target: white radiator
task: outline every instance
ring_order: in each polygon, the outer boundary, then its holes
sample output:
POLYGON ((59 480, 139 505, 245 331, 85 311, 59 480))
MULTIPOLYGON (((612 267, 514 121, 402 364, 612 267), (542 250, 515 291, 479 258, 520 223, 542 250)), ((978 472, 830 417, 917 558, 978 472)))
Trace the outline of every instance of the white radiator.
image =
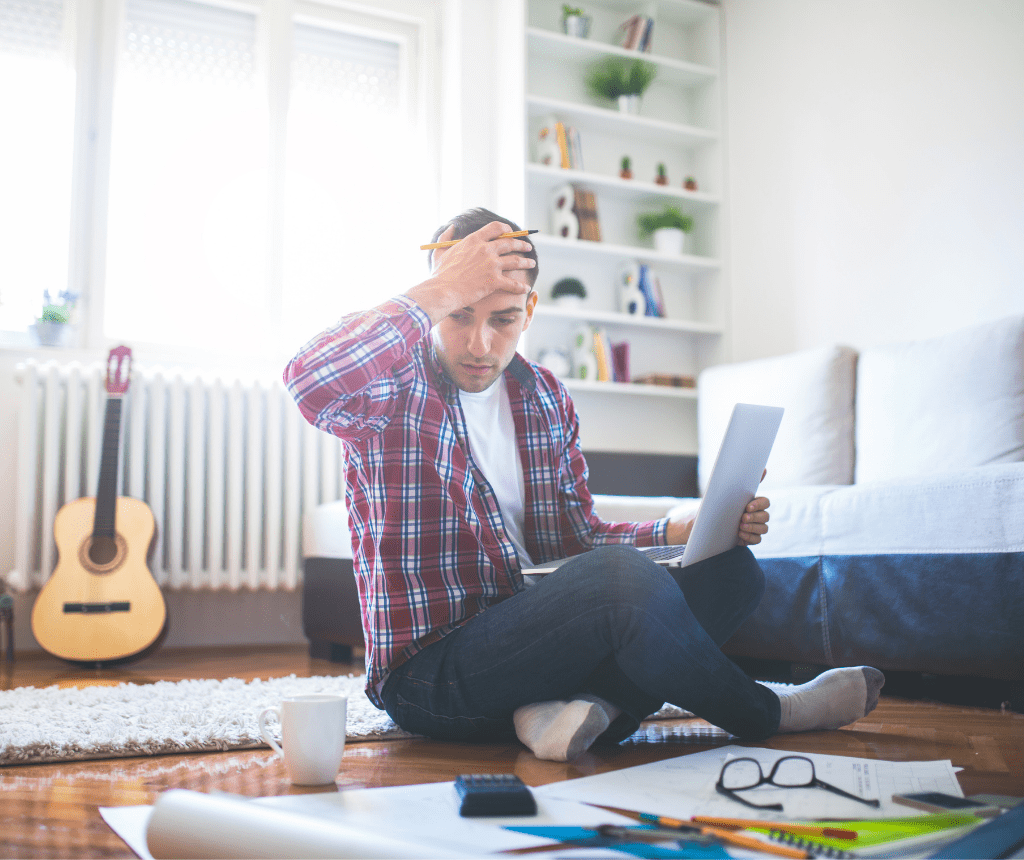
MULTIPOLYGON (((135 366, 123 409, 117 494, 145 500, 154 514, 158 530, 149 566, 159 585, 172 589, 294 589, 300 580, 301 524, 304 511, 344 496, 343 455, 340 441, 307 425, 281 382, 246 382, 190 375, 181 370, 135 366)), ((61 504, 82 496, 96 496, 106 400, 104 364, 86 365, 28 362, 18 365, 19 412, 15 568, 6 577, 12 588, 23 589, 46 582, 58 559, 51 527, 61 504)))

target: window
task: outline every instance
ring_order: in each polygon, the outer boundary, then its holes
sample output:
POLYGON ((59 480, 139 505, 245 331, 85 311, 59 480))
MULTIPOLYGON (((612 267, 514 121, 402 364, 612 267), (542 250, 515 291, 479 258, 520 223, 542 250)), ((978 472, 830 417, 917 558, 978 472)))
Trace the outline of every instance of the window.
POLYGON ((295 27, 286 151, 283 261, 283 329, 299 345, 342 314, 402 291, 395 283, 411 285, 426 276, 424 257, 417 250, 433 230, 427 179, 431 173, 423 142, 408 137, 408 105, 404 98, 399 43, 352 35, 329 27, 299 24, 295 27), (322 309, 324 317, 309 313, 310 308, 322 309))
POLYGON ((0 83, 0 143, 0 329, 24 331, 40 313, 44 291, 56 297, 67 285, 75 97, 75 76, 70 34, 74 22, 69 10, 61 0, 0 0, 0 83))
POLYGON ((256 15, 182 0, 127 0, 123 41, 113 106, 104 331, 111 339, 166 344, 215 344, 224 332, 251 332, 265 323, 267 223, 267 110, 256 77, 256 15))
MULTIPOLYGON (((221 3, 211 0, 137 0, 82 2, 77 11, 94 10, 114 74, 96 76, 93 123, 109 146, 85 147, 103 184, 84 208, 70 199, 75 78, 60 47, 66 41, 68 9, 58 0, 0 0, 0 33, 16 33, 14 8, 31 7, 47 24, 33 23, 36 54, 46 56, 46 76, 38 65, 19 79, 38 81, 39 93, 19 107, 17 93, 0 83, 3 111, 27 129, 18 145, 36 159, 18 199, 50 219, 44 227, 3 208, 35 242, 23 241, 20 266, 34 275, 0 296, 0 328, 23 329, 37 312, 45 285, 54 294, 68 285, 68 271, 77 272, 94 312, 85 315, 90 346, 118 340, 157 354, 224 353, 244 358, 287 355, 343 313, 385 298, 426 275, 424 257, 415 250, 436 224, 436 146, 430 136, 433 86, 423 67, 435 67, 435 3, 382 0, 374 7, 286 0, 221 3), (87 262, 68 260, 70 212, 90 221, 87 262), (39 145, 44 100, 56 129, 39 145), (52 167, 62 146, 64 174, 52 167), (111 24, 110 10, 121 7, 121 19, 111 24)), ((21 58, 0 40, 0 56, 21 58)))

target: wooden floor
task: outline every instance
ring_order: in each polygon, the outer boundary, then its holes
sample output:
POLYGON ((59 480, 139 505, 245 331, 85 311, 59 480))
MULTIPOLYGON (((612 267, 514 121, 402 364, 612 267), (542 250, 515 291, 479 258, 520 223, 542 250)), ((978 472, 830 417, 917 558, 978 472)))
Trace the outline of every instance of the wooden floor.
MULTIPOLYGON (((252 797, 325 790, 298 789, 288 782, 281 761, 268 750, 259 750, 0 768, 0 856, 21 858, 133 857, 128 847, 102 822, 98 807, 153 803, 164 789, 183 788, 207 792, 224 791, 252 797)), ((893 760, 950 759, 955 767, 963 767, 958 777, 965 794, 985 793, 1024 796, 1024 715, 999 708, 967 707, 883 696, 877 710, 851 727, 839 731, 780 736, 761 745, 783 750, 838 754, 893 760)), ((686 754, 729 742, 728 738, 697 719, 658 724, 642 737, 614 748, 590 752, 570 764, 540 762, 520 745, 466 745, 418 739, 348 744, 335 790, 451 780, 463 772, 513 772, 534 786, 686 754)), ((303 647, 265 649, 163 650, 133 664, 107 669, 80 668, 44 655, 19 655, 14 667, 0 670, 0 687, 140 683, 191 678, 259 678, 360 673, 363 668, 310 659, 303 647)))

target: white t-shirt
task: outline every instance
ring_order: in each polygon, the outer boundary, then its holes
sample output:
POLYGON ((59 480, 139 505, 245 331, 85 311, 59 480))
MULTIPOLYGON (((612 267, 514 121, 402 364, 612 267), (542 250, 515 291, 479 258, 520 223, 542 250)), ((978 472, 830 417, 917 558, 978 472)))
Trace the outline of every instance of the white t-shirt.
POLYGON ((525 547, 524 528, 525 495, 522 462, 516 442, 516 434, 505 380, 503 375, 484 392, 474 393, 459 390, 459 395, 465 417, 473 459, 494 491, 502 515, 507 536, 518 552, 521 566, 527 567, 533 564, 525 547))

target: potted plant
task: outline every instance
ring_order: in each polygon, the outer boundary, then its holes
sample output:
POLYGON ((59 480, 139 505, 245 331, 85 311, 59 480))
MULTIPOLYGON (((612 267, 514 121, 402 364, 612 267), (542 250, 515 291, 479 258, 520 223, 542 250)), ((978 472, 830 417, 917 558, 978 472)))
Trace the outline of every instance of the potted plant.
POLYGON ((622 156, 621 162, 620 177, 623 179, 632 179, 633 175, 631 169, 631 160, 629 156, 622 156))
POLYGON ((653 213, 643 213, 638 216, 638 226, 642 237, 652 237, 655 249, 661 252, 673 254, 683 254, 686 234, 693 229, 693 218, 682 213, 677 206, 666 205, 662 211, 653 213))
POLYGON ((661 185, 667 185, 668 183, 667 171, 664 163, 659 162, 657 166, 657 174, 655 178, 655 183, 661 185))
POLYGON ((561 22, 563 31, 566 35, 579 38, 587 38, 589 31, 591 22, 591 18, 587 16, 582 8, 569 5, 570 4, 562 4, 562 18, 561 22))
POLYGON ((698 191, 698 185, 696 179, 692 176, 687 176, 685 179, 683 184, 685 189, 691 191, 698 191))
POLYGON ((617 101, 621 112, 635 113, 639 112, 640 99, 657 74, 657 68, 654 64, 637 59, 633 60, 615 56, 609 56, 591 66, 586 79, 587 86, 591 94, 599 100, 617 101))
POLYGON ((44 302, 41 314, 32 327, 38 341, 41 345, 50 346, 62 346, 67 336, 73 316, 77 295, 67 291, 63 291, 58 294, 57 301, 53 301, 47 289, 43 295, 44 302))
POLYGON ((584 284, 578 278, 566 277, 555 283, 551 290, 551 296, 554 303, 565 306, 581 305, 587 294, 584 284))

